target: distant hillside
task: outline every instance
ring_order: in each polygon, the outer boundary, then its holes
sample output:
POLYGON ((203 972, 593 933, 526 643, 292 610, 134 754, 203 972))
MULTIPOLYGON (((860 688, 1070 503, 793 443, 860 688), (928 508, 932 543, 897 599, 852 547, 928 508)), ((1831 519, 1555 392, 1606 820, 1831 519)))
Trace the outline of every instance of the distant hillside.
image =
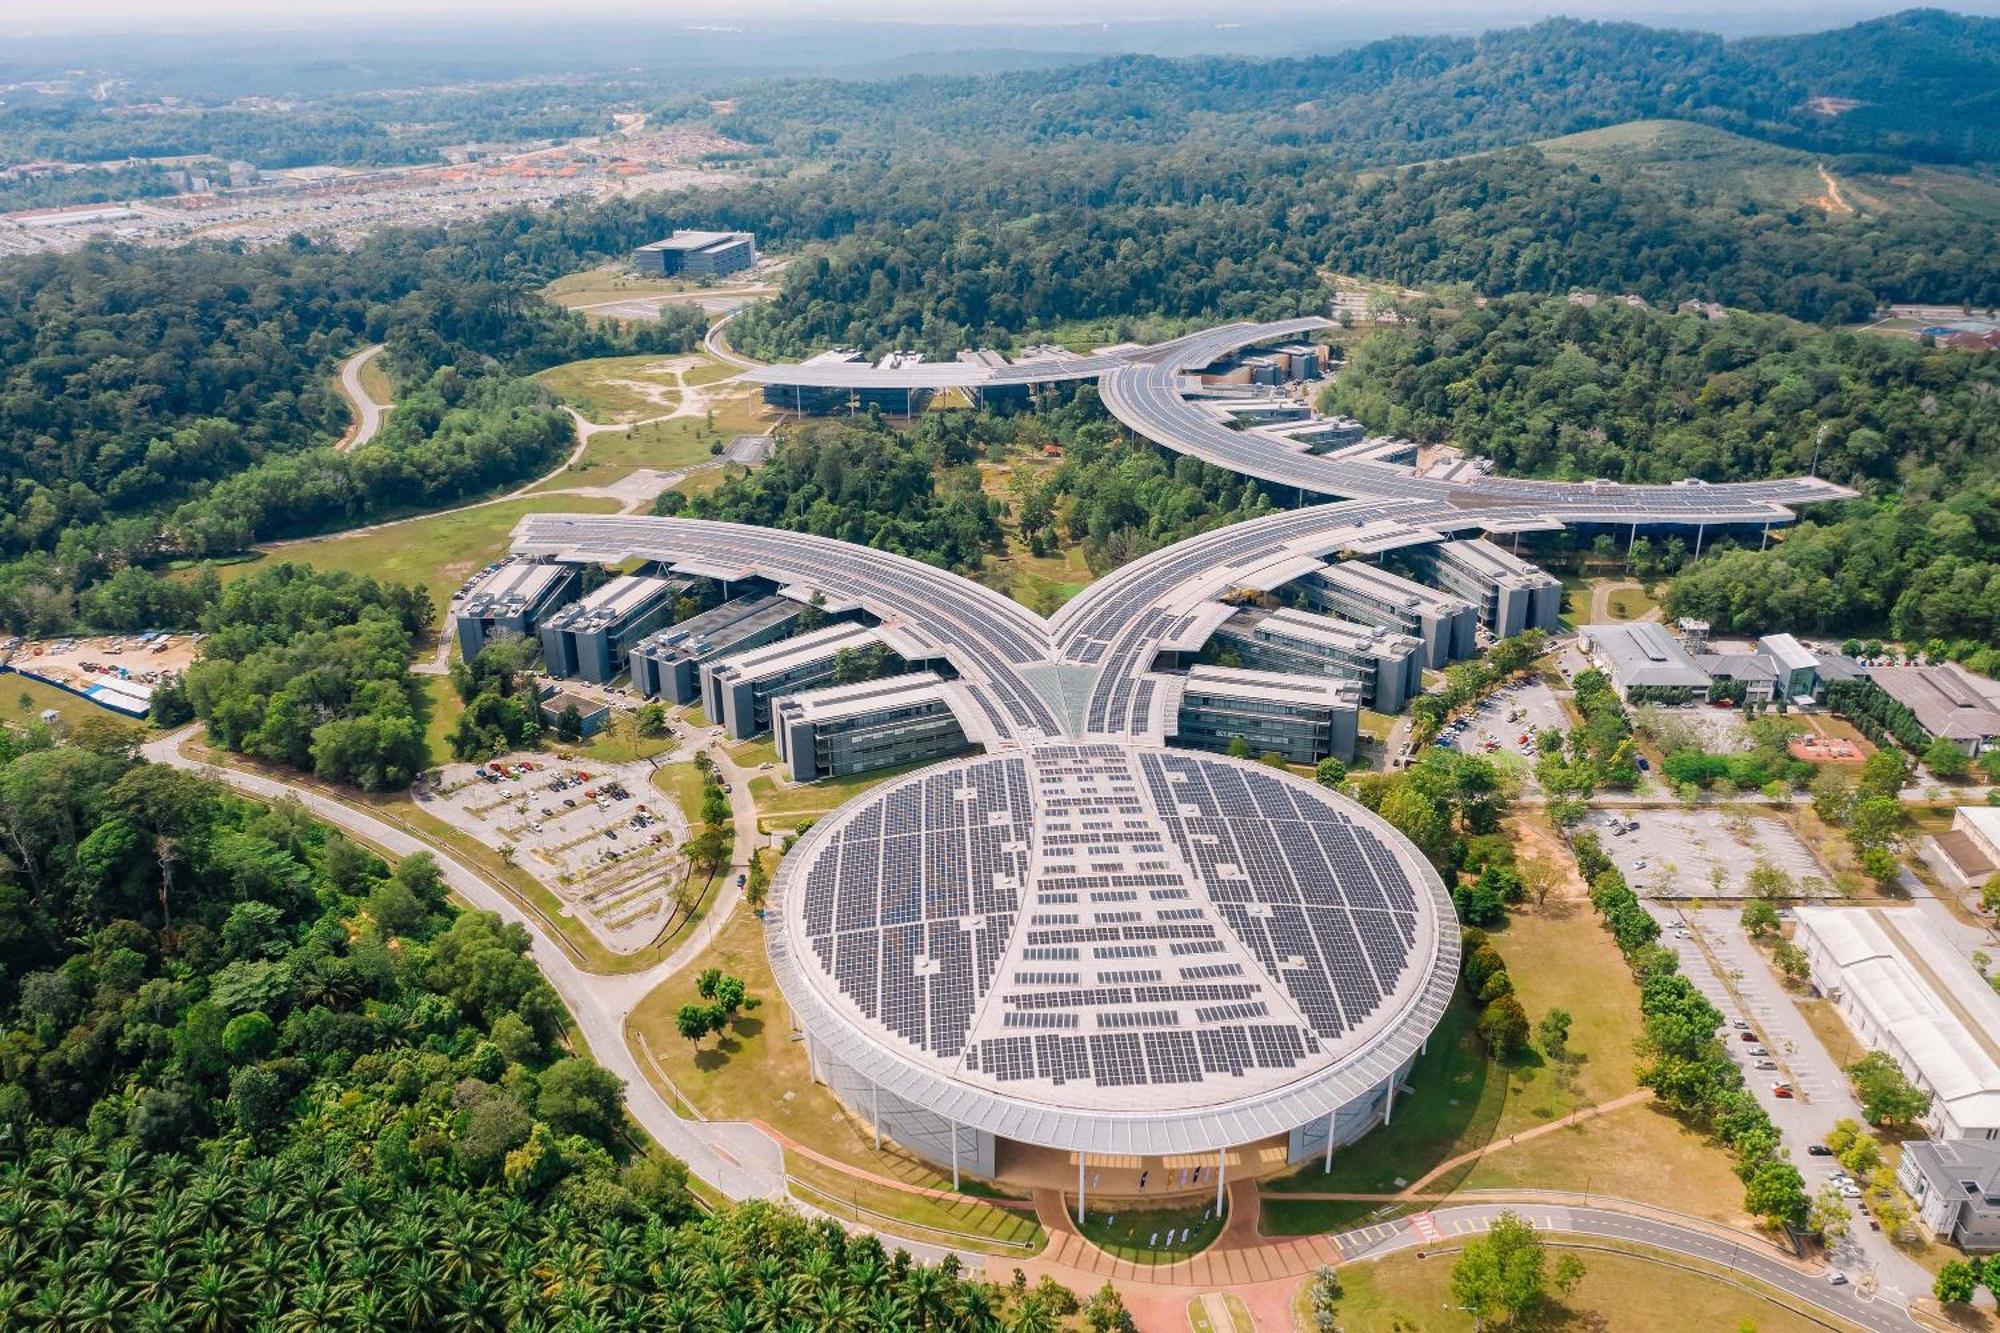
POLYGON ((1537 142, 1534 146, 1553 161, 1588 171, 1637 179, 1686 202, 1752 214, 1801 211, 1836 219, 1876 220, 1945 218, 1985 224, 2000 222, 2000 181, 1981 170, 1920 166, 1885 174, 1878 156, 1815 154, 1684 121, 1647 119, 1537 142))
POLYGON ((1281 60, 1116 58, 1069 67, 960 78, 914 76, 884 82, 780 81, 743 85, 730 134, 806 153, 943 151, 1084 141, 1157 144, 1208 139, 1220 146, 1311 147, 1355 167, 1433 159, 1640 120, 1677 118, 1820 153, 1876 153, 1902 162, 1974 163, 2000 160, 2000 21, 1923 10, 1813 35, 1728 42, 1709 34, 1565 19, 1468 38, 1395 38, 1320 57, 1281 60))

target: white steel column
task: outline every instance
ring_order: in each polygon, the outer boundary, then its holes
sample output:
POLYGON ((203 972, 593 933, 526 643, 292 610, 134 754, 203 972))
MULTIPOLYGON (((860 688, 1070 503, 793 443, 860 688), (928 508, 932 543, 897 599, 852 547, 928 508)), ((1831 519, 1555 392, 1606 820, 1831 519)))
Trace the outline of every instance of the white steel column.
POLYGON ((1323 1171, 1330 1172, 1331 1162, 1334 1146, 1336 1112, 1330 1110, 1327 1117, 1326 1130, 1325 1158, 1323 1171))
POLYGON ((1080 1150, 1077 1155, 1078 1224, 1083 1226, 1086 1216, 1086 1205, 1085 1156, 1080 1150))
POLYGON ((871 1080, 871 1119, 873 1127, 874 1145, 875 1149, 879 1151, 881 1147, 881 1125, 879 1109, 879 1084, 871 1080))
POLYGON ((1216 1180, 1216 1214, 1219 1219, 1224 1211, 1226 1166, 1226 1148, 1218 1149, 1218 1166, 1216 1180))
POLYGON ((960 1187, 960 1180, 958 1130, 957 1124, 953 1123, 950 1128, 953 1188, 956 1192, 960 1187))
POLYGON ((1384 1123, 1385 1128, 1391 1123, 1396 1082, 1396 1076, 1393 1071, 1387 1082, 1385 1102, 1384 1123))

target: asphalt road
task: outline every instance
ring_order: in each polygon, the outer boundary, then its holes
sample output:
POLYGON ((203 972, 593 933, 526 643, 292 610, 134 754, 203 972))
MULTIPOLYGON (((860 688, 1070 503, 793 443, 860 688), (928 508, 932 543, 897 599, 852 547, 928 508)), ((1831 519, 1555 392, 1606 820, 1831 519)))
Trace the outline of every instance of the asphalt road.
POLYGON ((384 344, 375 344, 355 354, 342 363, 339 376, 341 390, 351 403, 356 414, 356 424, 337 447, 342 453, 367 445, 379 432, 386 414, 394 404, 378 403, 368 394, 360 378, 361 369, 385 350, 384 344))
POLYGON ((1726 1267, 1874 1333, 1908 1333, 1925 1328, 1896 1303, 1868 1298, 1852 1285, 1834 1286, 1821 1274, 1802 1271, 1766 1250, 1722 1238, 1706 1230, 1602 1208, 1567 1205, 1497 1204, 1452 1205, 1414 1216, 1338 1234, 1334 1237, 1345 1262, 1363 1262, 1420 1247, 1454 1247, 1487 1231, 1503 1210, 1511 1211, 1540 1230, 1615 1242, 1635 1243, 1726 1267))

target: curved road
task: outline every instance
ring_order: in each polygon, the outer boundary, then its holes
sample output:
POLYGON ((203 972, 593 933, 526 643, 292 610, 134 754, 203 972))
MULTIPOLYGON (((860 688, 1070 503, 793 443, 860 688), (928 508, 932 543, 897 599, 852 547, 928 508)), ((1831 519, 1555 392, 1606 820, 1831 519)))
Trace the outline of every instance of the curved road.
POLYGON ((724 327, 742 311, 730 312, 710 325, 704 337, 704 350, 718 360, 745 370, 759 369, 764 364, 737 353, 729 344, 723 334, 724 327))
POLYGON ((1851 1285, 1832 1285, 1825 1277, 1784 1261, 1765 1246, 1734 1242, 1703 1228, 1680 1225, 1608 1206, 1480 1203, 1440 1207, 1415 1218, 1382 1223, 1338 1234, 1333 1238, 1346 1262, 1363 1262, 1422 1247, 1453 1246, 1490 1229, 1503 1210, 1511 1211, 1541 1230, 1600 1240, 1641 1245, 1725 1267, 1873 1333, 1915 1333, 1926 1328, 1897 1305, 1871 1300, 1851 1285))
MULTIPOLYGON (((781 1149, 749 1124, 682 1120, 662 1098, 640 1068, 623 1032, 625 1020, 643 997, 701 953, 733 912, 738 899, 733 870, 700 929, 666 958, 642 972, 614 975, 589 972, 577 965, 543 925, 482 874, 402 828, 312 788, 237 769, 207 766, 182 754, 181 746, 196 729, 191 726, 146 744, 143 753, 149 761, 201 771, 254 798, 267 801, 295 798, 316 817, 397 857, 425 851, 436 860, 449 888, 466 902, 524 927, 532 941, 531 956, 570 1012, 595 1060, 625 1080, 627 1106, 636 1121, 661 1145, 687 1163, 692 1173, 732 1197, 787 1198, 781 1149)), ((747 790, 747 782, 731 782, 740 791, 747 790)))
POLYGON ((377 343, 347 358, 340 367, 338 382, 342 392, 354 409, 356 422, 336 448, 339 452, 347 452, 366 445, 379 433, 385 415, 395 405, 377 402, 369 395, 360 378, 361 369, 385 351, 385 345, 377 343))

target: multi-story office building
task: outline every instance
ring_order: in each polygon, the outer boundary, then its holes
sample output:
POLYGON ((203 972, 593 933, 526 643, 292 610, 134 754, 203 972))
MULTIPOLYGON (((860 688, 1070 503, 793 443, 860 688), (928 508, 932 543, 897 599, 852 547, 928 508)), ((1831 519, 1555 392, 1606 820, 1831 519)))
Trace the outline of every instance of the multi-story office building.
POLYGON ((1407 548, 1399 554, 1421 580, 1468 600, 1478 611, 1481 622, 1496 638, 1508 638, 1530 628, 1553 630, 1558 626, 1561 604, 1561 583, 1541 569, 1486 540, 1474 539, 1434 543, 1407 548))
POLYGON ((581 678, 592 683, 607 684, 625 670, 630 648, 671 618, 676 600, 693 585, 690 579, 626 575, 615 578, 577 602, 571 603, 543 621, 540 630, 545 668, 551 676, 581 678))
POLYGON ((1361 688, 1358 682, 1330 677, 1311 677, 1243 669, 1195 666, 1180 681, 1173 740, 1180 745, 1226 752, 1239 740, 1254 754, 1276 753, 1290 763, 1312 764, 1331 756, 1351 763, 1357 739, 1361 688))
POLYGON ((772 728, 779 757, 792 779, 801 782, 851 775, 946 757, 973 747, 950 704, 950 686, 934 672, 918 672, 807 691, 776 699, 772 705, 772 728))
POLYGON ((716 277, 751 267, 757 258, 753 233, 680 230, 665 238, 637 248, 632 252, 632 263, 640 274, 650 276, 716 277))
POLYGON ((789 598, 768 594, 737 598, 646 638, 632 649, 631 660, 634 687, 647 697, 663 698, 674 704, 695 703, 700 696, 700 670, 705 662, 781 639, 792 633, 804 605, 789 598))
POLYGON ((772 701, 777 697, 833 681, 843 654, 872 649, 887 651, 887 634, 882 629, 848 621, 704 662, 699 671, 704 706, 711 722, 720 724, 732 739, 748 739, 771 729, 772 701))
POLYGON ((1212 641, 1233 651, 1243 667, 1299 675, 1330 676, 1359 683, 1362 703, 1384 713, 1399 712, 1410 698, 1422 690, 1422 644, 1416 638, 1396 632, 1289 609, 1270 611, 1255 608, 1238 611, 1216 630, 1212 641))
POLYGON ((1424 665, 1436 669, 1477 654, 1478 615, 1473 605, 1465 599, 1398 575, 1380 566, 1356 561, 1332 563, 1295 583, 1314 607, 1354 623, 1388 629, 1420 639, 1424 646, 1424 665))
POLYGON ((581 570, 575 565, 518 561, 507 563, 481 577, 465 593, 454 612, 454 628, 461 659, 469 663, 479 654, 493 635, 505 633, 527 636, 536 634, 541 620, 559 607, 573 600, 581 583, 581 570))

